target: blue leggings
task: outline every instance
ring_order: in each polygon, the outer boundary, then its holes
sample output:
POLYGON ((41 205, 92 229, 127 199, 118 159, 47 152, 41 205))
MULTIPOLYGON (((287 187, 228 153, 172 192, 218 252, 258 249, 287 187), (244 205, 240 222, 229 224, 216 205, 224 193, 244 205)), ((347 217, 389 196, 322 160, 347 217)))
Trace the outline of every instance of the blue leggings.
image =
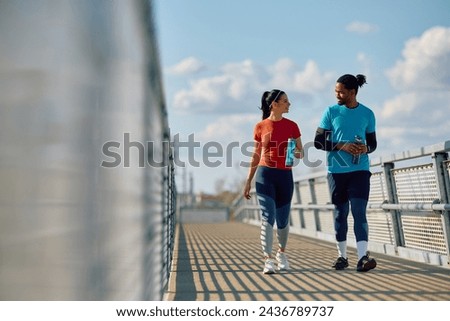
POLYGON ((353 172, 334 174, 328 173, 328 180, 333 204, 335 205, 334 218, 334 224, 337 242, 345 241, 347 237, 348 227, 347 219, 349 214, 350 206, 354 220, 354 233, 357 241, 368 241, 368 225, 366 215, 366 209, 368 201, 370 189, 370 179, 371 175, 370 171, 357 171, 353 172))
POLYGON ((284 249, 287 243, 289 228, 289 217, 294 185, 292 171, 259 166, 257 170, 255 183, 256 187, 257 196, 261 209, 262 220, 261 231, 261 238, 262 250, 266 256, 270 256, 272 251, 273 233, 273 227, 276 221, 277 229, 277 235, 279 247, 284 249))
POLYGON ((256 179, 256 190, 258 199, 261 207, 263 220, 266 220, 269 224, 273 226, 276 220, 277 228, 282 229, 288 225, 289 221, 289 216, 294 185, 292 171, 261 166, 257 168, 256 179))

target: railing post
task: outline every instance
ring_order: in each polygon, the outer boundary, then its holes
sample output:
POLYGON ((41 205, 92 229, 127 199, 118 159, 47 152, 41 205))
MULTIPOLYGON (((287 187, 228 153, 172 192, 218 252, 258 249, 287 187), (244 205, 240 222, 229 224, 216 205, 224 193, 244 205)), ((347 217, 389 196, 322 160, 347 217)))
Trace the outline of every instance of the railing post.
MULTIPOLYGON (((316 179, 312 178, 308 180, 310 189, 311 199, 311 203, 316 205, 317 204, 317 200, 315 188, 315 180, 316 179)), ((321 231, 321 227, 319 215, 319 210, 317 209, 315 209, 313 210, 314 214, 314 219, 315 223, 316 231, 321 231)))
MULTIPOLYGON (((300 182, 295 182, 294 187, 295 196, 295 200, 297 204, 301 204, 300 184, 300 182)), ((300 221, 300 228, 305 228, 306 223, 305 225, 304 213, 304 209, 300 208, 299 210, 298 208, 298 213, 300 221)))
MULTIPOLYGON (((392 204, 397 204, 398 200, 395 182, 395 180, 392 174, 392 170, 394 169, 394 163, 388 162, 382 164, 383 172, 385 179, 388 198, 388 202, 392 204)), ((392 215, 393 230, 394 236, 395 246, 404 246, 405 244, 400 211, 396 210, 390 210, 392 215)))
MULTIPOLYGON (((450 195, 449 180, 448 172, 444 166, 445 163, 448 159, 448 154, 444 152, 444 153, 432 153, 433 163, 433 167, 434 167, 437 186, 438 187, 439 201, 442 203, 448 204, 450 199, 450 195)), ((442 225, 446 248, 447 256, 447 264, 450 264, 450 211, 443 211, 441 217, 442 225)))

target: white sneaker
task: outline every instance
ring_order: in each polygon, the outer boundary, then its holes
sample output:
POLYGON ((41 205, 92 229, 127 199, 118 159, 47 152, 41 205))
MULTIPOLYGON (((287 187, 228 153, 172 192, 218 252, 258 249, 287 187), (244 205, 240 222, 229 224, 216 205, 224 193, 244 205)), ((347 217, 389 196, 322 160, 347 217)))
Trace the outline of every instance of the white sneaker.
POLYGON ((286 254, 284 252, 280 252, 278 251, 276 255, 276 259, 278 262, 278 270, 288 270, 289 268, 289 262, 288 262, 286 254))
POLYGON ((266 259, 264 268, 263 273, 266 274, 274 274, 275 272, 275 266, 273 260, 274 259, 269 258, 267 259, 266 259))

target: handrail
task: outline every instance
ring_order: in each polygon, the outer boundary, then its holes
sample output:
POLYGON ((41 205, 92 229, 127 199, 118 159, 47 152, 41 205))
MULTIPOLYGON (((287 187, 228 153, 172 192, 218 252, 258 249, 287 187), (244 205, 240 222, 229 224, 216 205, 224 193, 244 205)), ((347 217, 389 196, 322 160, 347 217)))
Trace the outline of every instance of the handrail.
MULTIPOLYGON (((434 211, 439 212, 450 211, 450 204, 428 203, 419 203, 397 204, 393 204, 384 202, 379 204, 371 204, 369 203, 367 207, 371 209, 396 210, 422 211, 434 211)), ((291 209, 305 209, 328 210, 333 210, 335 205, 329 204, 322 205, 320 204, 300 204, 294 203, 291 205, 291 209)), ((259 205, 250 205, 245 208, 259 209, 259 205)))
POLYGON ((396 153, 389 155, 384 155, 377 158, 371 159, 371 166, 383 165, 385 163, 391 163, 401 161, 410 160, 431 155, 439 153, 446 153, 450 151, 450 140, 418 148, 396 153))

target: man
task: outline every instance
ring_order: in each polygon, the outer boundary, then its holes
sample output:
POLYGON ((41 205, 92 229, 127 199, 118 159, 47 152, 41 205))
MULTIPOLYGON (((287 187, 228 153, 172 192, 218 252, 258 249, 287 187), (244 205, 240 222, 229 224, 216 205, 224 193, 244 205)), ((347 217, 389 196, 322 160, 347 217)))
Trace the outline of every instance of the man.
POLYGON ((316 132, 314 144, 316 148, 327 151, 328 182, 334 207, 334 223, 338 253, 338 257, 332 266, 337 270, 348 268, 347 245, 347 237, 348 225, 347 221, 350 205, 354 221, 354 229, 357 245, 358 260, 356 270, 360 272, 365 272, 375 268, 377 263, 373 258, 369 258, 368 245, 368 225, 366 215, 366 209, 369 196, 371 175, 368 154, 374 151, 377 146, 375 127, 375 117, 373 111, 357 101, 358 88, 363 86, 366 82, 366 77, 362 75, 351 75, 347 74, 340 77, 336 82, 335 89, 337 104, 329 107, 324 112, 319 126, 316 132))

